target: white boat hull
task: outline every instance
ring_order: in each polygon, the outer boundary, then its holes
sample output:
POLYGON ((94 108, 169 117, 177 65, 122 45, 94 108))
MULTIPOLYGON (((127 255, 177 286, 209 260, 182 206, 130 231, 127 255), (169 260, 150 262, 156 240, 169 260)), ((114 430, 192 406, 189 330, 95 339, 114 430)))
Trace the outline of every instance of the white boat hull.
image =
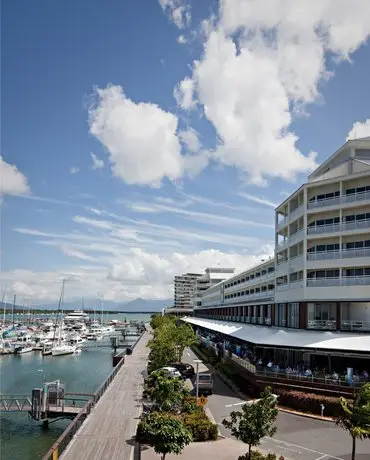
POLYGON ((52 356, 58 356, 72 354, 75 352, 76 348, 75 346, 59 346, 61 347, 56 347, 52 348, 51 352, 52 356))

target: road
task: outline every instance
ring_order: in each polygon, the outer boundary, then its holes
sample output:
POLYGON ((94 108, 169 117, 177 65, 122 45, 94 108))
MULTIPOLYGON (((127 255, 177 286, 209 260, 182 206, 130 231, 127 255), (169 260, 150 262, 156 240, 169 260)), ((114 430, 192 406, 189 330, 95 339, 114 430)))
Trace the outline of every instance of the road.
MULTIPOLYGON (((274 438, 264 438, 261 444, 261 449, 281 455, 292 460, 351 460, 351 438, 341 429, 331 422, 314 419, 282 412, 279 412, 277 423, 278 430, 274 438)), ((236 395, 219 377, 215 374, 213 395, 209 396, 207 406, 212 413, 216 421, 219 425, 221 434, 227 437, 231 437, 231 433, 222 426, 222 420, 229 415, 231 411, 236 410, 245 402, 236 395)), ((370 440, 357 441, 357 451, 356 460, 370 460, 370 440)), ((190 350, 185 350, 184 361, 191 363, 198 357, 190 350)), ((208 372, 207 367, 202 363, 199 368, 199 372, 208 372)))

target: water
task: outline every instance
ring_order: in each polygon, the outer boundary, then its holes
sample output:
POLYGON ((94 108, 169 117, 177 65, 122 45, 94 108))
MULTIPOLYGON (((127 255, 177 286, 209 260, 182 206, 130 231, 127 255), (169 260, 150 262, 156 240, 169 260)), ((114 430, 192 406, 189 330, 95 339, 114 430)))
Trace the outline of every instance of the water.
MULTIPOLYGON (((14 355, 0 356, 0 393, 5 394, 26 394, 30 395, 33 388, 41 386, 44 374, 46 382, 58 379, 65 384, 65 392, 94 393, 112 370, 112 350, 108 348, 92 348, 75 355, 69 355, 56 357, 48 356, 43 357, 41 353, 36 351, 18 356, 14 355)), ((0 460, 35 460, 41 458, 65 429, 70 421, 62 420, 51 423, 46 431, 42 429, 40 423, 29 420, 27 413, 1 413, 0 418, 1 445, 0 450, 0 460)), ((119 314, 111 316, 115 319, 133 319, 148 322, 151 315, 119 314)), ((105 342, 101 341, 97 343, 101 345, 105 342)))

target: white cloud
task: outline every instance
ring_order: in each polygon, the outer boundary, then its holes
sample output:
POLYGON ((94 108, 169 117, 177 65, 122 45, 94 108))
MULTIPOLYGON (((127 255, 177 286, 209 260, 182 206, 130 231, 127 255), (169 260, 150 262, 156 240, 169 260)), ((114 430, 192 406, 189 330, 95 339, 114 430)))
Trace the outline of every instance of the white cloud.
POLYGON ((181 36, 178 36, 177 41, 179 44, 187 44, 188 42, 187 38, 183 35, 179 35, 181 36))
POLYGON ((178 123, 177 117, 171 113, 165 111, 153 103, 137 103, 127 98, 120 86, 114 86, 110 85, 104 89, 96 89, 96 104, 90 108, 89 115, 90 132, 108 149, 113 173, 129 184, 145 184, 158 187, 166 176, 170 181, 181 177, 184 171, 184 163, 181 154, 181 148, 179 140, 176 134, 178 123))
POLYGON ((346 140, 357 139, 370 136, 370 118, 368 119, 367 119, 363 122, 358 121, 353 124, 352 128, 348 134, 346 140))
POLYGON ((256 221, 224 214, 213 214, 206 212, 195 211, 179 207, 162 204, 140 203, 130 202, 126 204, 133 210, 140 213, 171 213, 180 215, 187 219, 203 223, 210 225, 214 225, 230 227, 238 226, 243 227, 247 226, 252 227, 256 227, 273 228, 274 225, 263 222, 256 222, 256 221))
POLYGON ((96 154, 92 152, 91 151, 91 156, 93 163, 91 167, 94 170, 100 169, 104 168, 104 162, 102 159, 98 158, 96 154))
POLYGON ((26 176, 18 170, 16 166, 6 162, 0 154, 0 197, 4 195, 22 195, 29 194, 30 190, 26 176))
POLYGON ((195 97, 195 84, 194 80, 186 76, 182 81, 175 86, 174 91, 174 96, 178 105, 184 110, 192 110, 196 108, 197 102, 194 97, 195 97))
POLYGON ((194 129, 189 127, 188 129, 179 132, 179 137, 183 143, 187 146, 187 149, 191 152, 195 153, 199 151, 201 146, 199 138, 199 133, 195 130, 194 129))
POLYGON ((182 29, 190 25, 191 19, 191 8, 189 4, 188 4, 186 0, 159 0, 160 5, 165 13, 167 14, 169 18, 178 28, 182 29))
POLYGON ((250 182, 263 185, 269 177, 279 177, 286 180, 294 180, 297 173, 306 173, 316 167, 316 153, 310 152, 305 155, 297 148, 297 137, 291 129, 293 115, 305 110, 306 105, 315 101, 319 96, 319 85, 332 75, 327 69, 327 61, 331 53, 340 59, 347 58, 368 39, 370 32, 370 2, 359 0, 354 2, 329 0, 319 1, 271 0, 267 9, 265 3, 257 0, 222 0, 218 20, 207 21, 203 53, 200 59, 193 62, 192 76, 186 78, 175 87, 175 96, 180 107, 185 110, 194 108, 197 100, 207 118, 215 128, 219 141, 213 157, 224 165, 234 166, 246 173, 250 182))
POLYGON ((242 192, 241 192, 237 194, 247 200, 273 208, 275 208, 279 205, 263 197, 261 197, 242 192))
POLYGON ((69 171, 71 172, 69 173, 73 175, 76 174, 80 171, 80 168, 73 166, 72 166, 69 171))

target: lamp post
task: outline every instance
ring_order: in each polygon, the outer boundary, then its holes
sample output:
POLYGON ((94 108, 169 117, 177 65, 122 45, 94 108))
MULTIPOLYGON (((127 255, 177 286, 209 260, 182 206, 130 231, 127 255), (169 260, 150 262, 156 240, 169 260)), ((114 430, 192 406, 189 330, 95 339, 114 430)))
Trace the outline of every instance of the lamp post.
POLYGON ((202 360, 198 359, 196 359, 193 361, 196 365, 196 403, 198 406, 199 388, 199 364, 203 363, 202 362, 202 360))

